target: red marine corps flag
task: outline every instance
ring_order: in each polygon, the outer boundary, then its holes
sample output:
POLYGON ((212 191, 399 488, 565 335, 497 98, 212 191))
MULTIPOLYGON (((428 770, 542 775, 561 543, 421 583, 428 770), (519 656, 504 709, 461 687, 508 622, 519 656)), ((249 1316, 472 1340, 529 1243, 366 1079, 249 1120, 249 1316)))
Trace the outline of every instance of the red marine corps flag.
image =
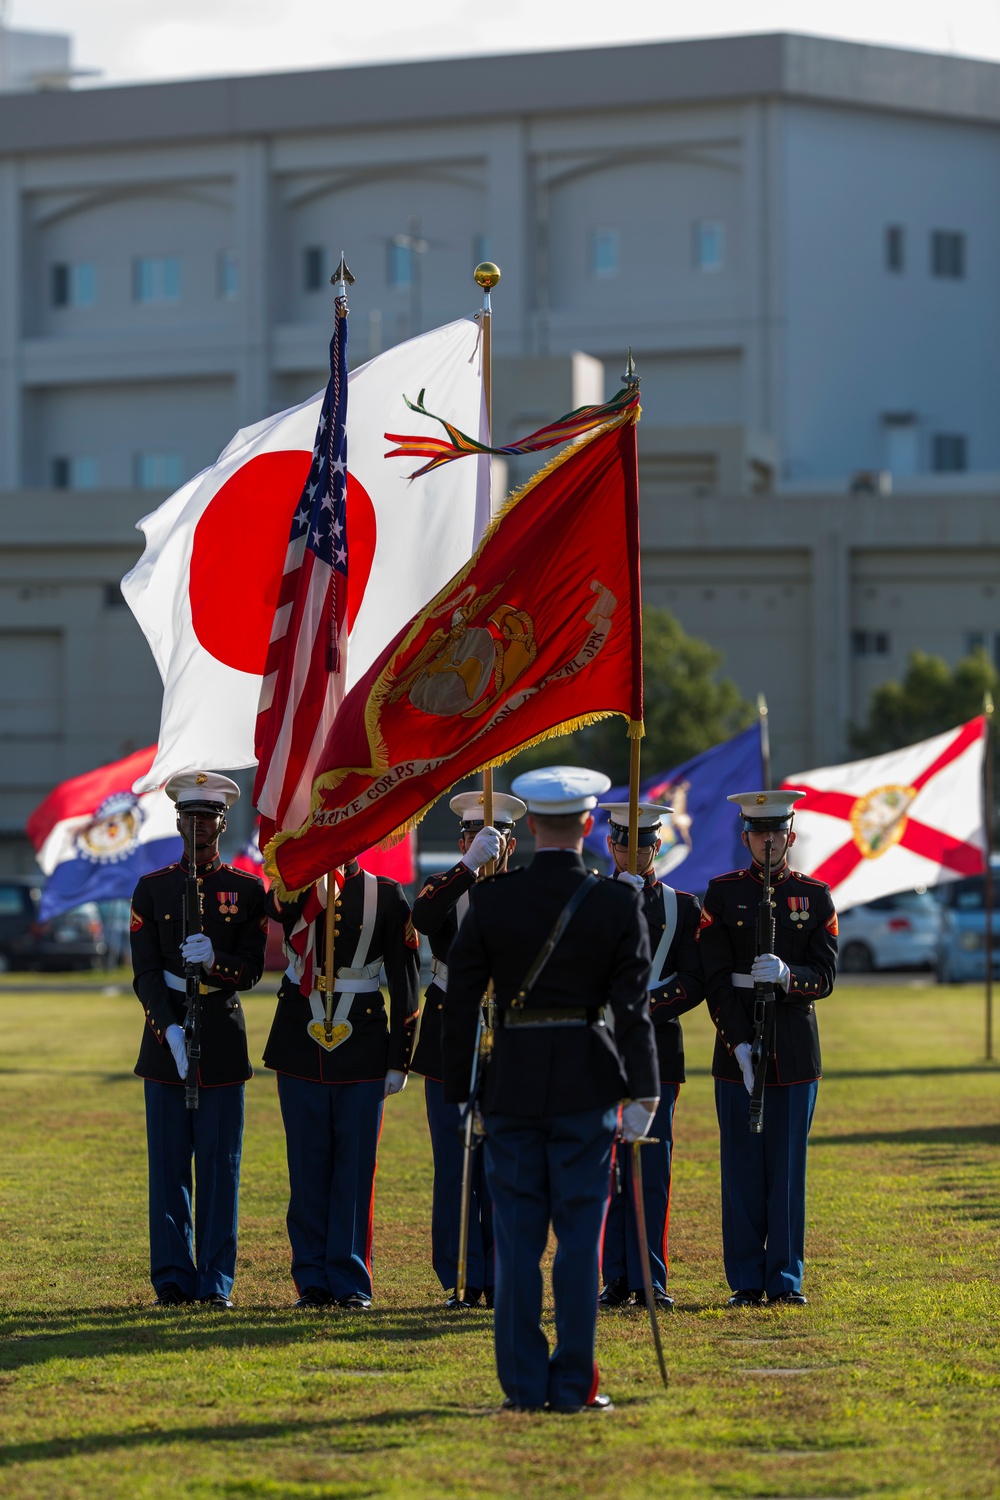
POLYGON ((500 512, 473 558, 396 637, 344 699, 318 763, 309 818, 299 830, 279 833, 266 851, 267 868, 283 894, 297 890, 419 818, 457 780, 486 765, 500 763, 528 744, 617 712, 631 720, 631 733, 641 733, 642 702, 636 429, 638 392, 628 406, 595 434, 562 454, 500 512))
POLYGON ((796 869, 828 884, 839 911, 897 891, 928 886, 982 872, 985 860, 982 778, 986 731, 985 715, 952 730, 882 756, 791 775, 781 787, 806 794, 795 806, 796 845, 791 859, 796 869))

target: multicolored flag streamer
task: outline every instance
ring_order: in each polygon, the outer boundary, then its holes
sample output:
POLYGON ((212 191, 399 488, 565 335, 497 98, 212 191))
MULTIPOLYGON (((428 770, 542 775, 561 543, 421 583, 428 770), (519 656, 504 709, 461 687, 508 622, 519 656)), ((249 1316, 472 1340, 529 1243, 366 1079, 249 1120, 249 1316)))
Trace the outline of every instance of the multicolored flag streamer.
POLYGON ((622 389, 608 403, 578 408, 511 445, 490 446, 468 436, 447 420, 428 411, 424 404, 425 391, 421 390, 416 404, 403 397, 409 409, 440 423, 449 436, 447 440, 424 435, 385 434, 386 439, 400 445, 386 454, 386 458, 419 457, 429 460, 409 477, 417 478, 461 456, 489 454, 510 456, 540 451, 566 443, 595 430, 609 421, 639 409, 638 385, 622 389))

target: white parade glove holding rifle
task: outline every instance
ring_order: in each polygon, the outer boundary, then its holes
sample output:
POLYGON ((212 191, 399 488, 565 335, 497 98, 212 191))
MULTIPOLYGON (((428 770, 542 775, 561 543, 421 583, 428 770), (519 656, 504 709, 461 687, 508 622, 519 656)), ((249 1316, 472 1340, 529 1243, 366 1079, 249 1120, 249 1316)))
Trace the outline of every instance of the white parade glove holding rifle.
POLYGON ((188 937, 181 946, 180 953, 186 963, 199 963, 206 974, 210 972, 215 962, 215 955, 211 941, 205 933, 196 933, 188 937))
POLYGON ((750 971, 751 977, 755 983, 780 987, 787 992, 791 977, 789 966, 774 953, 762 953, 755 958, 750 971))

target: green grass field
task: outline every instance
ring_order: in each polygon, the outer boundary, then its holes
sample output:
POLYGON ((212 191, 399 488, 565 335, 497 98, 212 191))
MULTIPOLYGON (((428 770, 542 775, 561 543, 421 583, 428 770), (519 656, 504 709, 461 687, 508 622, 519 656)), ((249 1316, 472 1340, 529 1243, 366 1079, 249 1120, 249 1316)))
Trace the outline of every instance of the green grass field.
MULTIPOLYGON (((826 1067, 811 1140, 805 1309, 728 1311, 721 1267, 716 1136, 705 1012, 687 1020, 689 1080, 679 1099, 671 1235, 671 1287, 679 1310, 662 1321, 671 1388, 662 1393, 644 1313, 604 1314, 598 1330, 602 1385, 618 1406, 609 1417, 498 1414, 489 1313, 447 1314, 429 1264, 430 1159, 419 1079, 387 1107, 376 1198, 376 1310, 368 1315, 294 1313, 283 1219, 287 1189, 274 1078, 262 1072, 248 1088, 236 1311, 153 1312, 146 1272, 144 1134, 141 1084, 131 1074, 142 1018, 132 995, 50 988, 25 993, 14 974, 0 981, 0 1495, 7 1497, 310 1497, 612 1497, 978 1497, 998 1494, 1000 1141, 998 1069, 983 1063, 982 991, 921 985, 840 987, 821 1012, 826 1067)), ((259 1057, 273 1002, 268 992, 248 998, 253 1057, 259 1057)))

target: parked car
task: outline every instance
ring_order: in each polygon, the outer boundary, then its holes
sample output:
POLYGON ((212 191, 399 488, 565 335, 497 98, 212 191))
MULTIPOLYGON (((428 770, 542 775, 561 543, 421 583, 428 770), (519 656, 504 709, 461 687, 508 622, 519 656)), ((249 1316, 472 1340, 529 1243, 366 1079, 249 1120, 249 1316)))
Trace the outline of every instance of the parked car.
POLYGON ((0 879, 0 972, 15 969, 42 970, 95 969, 104 965, 107 949, 99 908, 90 901, 43 923, 37 918, 42 889, 30 878, 6 877, 0 879))
MULTIPOLYGON (((940 983, 955 983, 986 979, 986 875, 965 878, 939 887, 938 896, 943 912, 943 924, 937 967, 940 983)), ((1000 977, 1000 856, 991 860, 993 883, 992 920, 992 967, 994 975, 1000 977)))
POLYGON ((849 909, 839 914, 839 971, 843 973, 859 973, 890 969, 934 968, 937 964, 944 918, 940 904, 929 891, 922 889, 895 893, 849 909))

